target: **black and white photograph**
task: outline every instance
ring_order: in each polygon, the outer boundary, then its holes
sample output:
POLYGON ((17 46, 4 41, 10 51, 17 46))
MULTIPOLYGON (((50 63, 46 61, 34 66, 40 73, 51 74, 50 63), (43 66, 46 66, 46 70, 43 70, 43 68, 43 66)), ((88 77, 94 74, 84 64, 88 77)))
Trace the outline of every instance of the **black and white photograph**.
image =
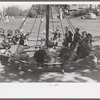
MULTIPOLYGON (((66 83, 100 83, 100 3, 85 3, 80 2, 76 3, 69 2, 57 4, 54 3, 50 4, 43 4, 32 2, 16 2, 10 1, 12 2, 0 2, 0 82, 9 83, 34 83, 32 82, 42 83, 46 82, 47 83, 51 82, 66 83)), ((59 84, 55 84, 56 87, 59 84)))

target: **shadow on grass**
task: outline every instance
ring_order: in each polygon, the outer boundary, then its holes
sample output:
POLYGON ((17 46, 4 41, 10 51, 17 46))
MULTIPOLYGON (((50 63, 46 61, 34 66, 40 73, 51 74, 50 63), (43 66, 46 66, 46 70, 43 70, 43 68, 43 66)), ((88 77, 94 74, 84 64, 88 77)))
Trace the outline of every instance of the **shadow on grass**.
MULTIPOLYGON (((55 68, 50 68, 46 69, 46 67, 44 70, 38 69, 36 69, 32 66, 31 68, 29 65, 27 69, 22 71, 18 71, 18 65, 15 65, 11 66, 10 64, 10 66, 6 64, 2 65, 0 65, 0 82, 66 82, 73 83, 71 82, 75 83, 79 82, 83 83, 88 82, 100 82, 100 68, 96 69, 91 68, 95 66, 93 62, 92 62, 90 58, 88 58, 84 60, 79 62, 80 63, 72 63, 68 65, 66 65, 64 66, 65 72, 64 74, 61 74, 61 68, 59 66, 55 68), (72 69, 70 70, 67 68, 71 68, 72 66, 72 69)), ((100 46, 96 45, 98 46, 94 46, 94 49, 96 50, 93 51, 96 56, 97 56, 98 60, 98 67, 100 67, 100 61, 99 63, 100 57, 100 46)))

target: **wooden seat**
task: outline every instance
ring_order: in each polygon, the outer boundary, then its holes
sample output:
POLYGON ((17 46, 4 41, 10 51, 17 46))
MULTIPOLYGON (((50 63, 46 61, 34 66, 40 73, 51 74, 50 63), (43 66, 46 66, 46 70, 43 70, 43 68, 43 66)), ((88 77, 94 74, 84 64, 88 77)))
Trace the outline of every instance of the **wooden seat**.
POLYGON ((30 64, 30 62, 23 60, 19 60, 20 63, 29 64, 30 64))
POLYGON ((62 65, 62 63, 60 62, 57 62, 53 63, 44 63, 44 65, 62 65))
POLYGON ((60 65, 61 69, 61 72, 64 73, 64 69, 61 62, 56 62, 52 63, 44 63, 43 66, 54 66, 55 68, 56 65, 60 65))

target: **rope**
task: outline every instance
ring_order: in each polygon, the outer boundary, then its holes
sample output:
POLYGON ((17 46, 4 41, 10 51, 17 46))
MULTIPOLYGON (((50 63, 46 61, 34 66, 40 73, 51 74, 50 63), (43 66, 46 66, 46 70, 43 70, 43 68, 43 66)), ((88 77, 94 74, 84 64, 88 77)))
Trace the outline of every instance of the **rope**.
POLYGON ((75 29, 71 22, 68 18, 67 16, 66 19, 70 27, 74 34, 74 31, 75 29))
POLYGON ((74 34, 73 27, 71 25, 71 24, 67 18, 66 16, 66 21, 68 22, 69 26, 71 29, 74 34))
POLYGON ((74 30, 75 30, 75 29, 72 23, 68 17, 67 17, 74 30))
POLYGON ((33 25, 30 31, 31 34, 32 32, 32 31, 35 25, 37 19, 37 15, 34 21, 33 25))
MULTIPOLYGON (((38 34, 36 42, 36 47, 37 47, 39 35, 41 26, 41 20, 43 16, 41 14, 41 17, 39 27, 38 34)), ((42 14, 43 14, 43 13, 42 12, 42 14)), ((35 50, 36 52, 36 49, 35 50)))
MULTIPOLYGON (((62 30, 64 36, 64 31, 61 19, 60 18, 60 23, 62 30)), ((60 15, 58 11, 59 17, 60 15)), ((57 8, 58 10, 58 7, 57 8)))
POLYGON ((54 23, 53 19, 52 8, 51 6, 51 13, 52 21, 53 31, 54 33, 54 24, 53 21, 54 23))
POLYGON ((22 23, 20 27, 17 29, 21 30, 29 14, 33 7, 33 4, 29 11, 26 17, 25 18, 25 19, 22 23))

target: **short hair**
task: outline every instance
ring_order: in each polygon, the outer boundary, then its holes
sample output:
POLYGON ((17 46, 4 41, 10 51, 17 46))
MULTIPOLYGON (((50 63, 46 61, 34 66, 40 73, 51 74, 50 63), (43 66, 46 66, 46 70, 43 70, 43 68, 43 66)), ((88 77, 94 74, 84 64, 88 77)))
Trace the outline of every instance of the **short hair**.
POLYGON ((81 29, 78 28, 74 29, 79 31, 81 29))
POLYGON ((52 48, 54 46, 54 42, 49 42, 48 45, 48 47, 52 48))
POLYGON ((88 36, 86 37, 91 36, 92 39, 92 34, 88 33, 87 35, 88 36))

